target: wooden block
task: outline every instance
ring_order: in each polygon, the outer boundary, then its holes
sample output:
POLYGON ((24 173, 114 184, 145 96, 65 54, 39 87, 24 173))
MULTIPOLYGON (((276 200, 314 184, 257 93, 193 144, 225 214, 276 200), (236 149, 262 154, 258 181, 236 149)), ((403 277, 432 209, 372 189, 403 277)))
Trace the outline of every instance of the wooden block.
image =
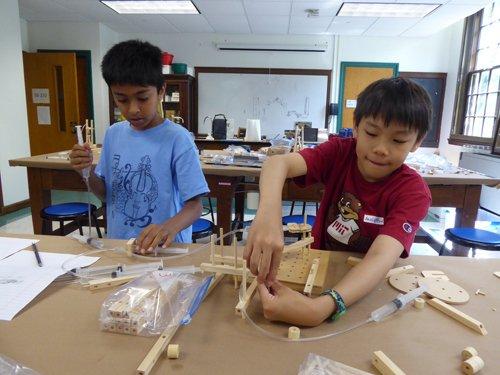
POLYGON ((363 258, 359 258, 351 256, 349 256, 346 261, 346 263, 350 266, 355 266, 362 261, 363 258))
POLYGON ((124 276, 113 278, 104 278, 92 280, 89 280, 88 285, 89 289, 92 290, 96 290, 110 287, 115 286, 122 285, 140 276, 141 275, 127 275, 129 276, 124 276))
POLYGON ((372 363, 382 375, 405 375, 405 373, 387 356, 381 351, 374 351, 372 359, 372 363))
POLYGON ((292 326, 290 326, 288 332, 288 338, 292 340, 296 340, 300 339, 300 330, 298 327, 292 326))
POLYGON ((481 370, 484 366, 484 361, 478 356, 474 356, 464 361, 461 368, 463 373, 467 375, 470 375, 475 374, 481 370))
POLYGON ((425 303, 426 303, 424 299, 422 298, 415 298, 414 303, 414 305, 416 308, 421 310, 422 309, 425 307, 425 303))
POLYGON ((133 254, 135 249, 135 238, 131 238, 127 241, 126 246, 126 248, 127 256, 132 257, 133 254))
POLYGON ((467 347, 463 349, 461 355, 463 360, 466 360, 474 356, 476 356, 478 355, 478 351, 473 347, 467 347))
POLYGON ((410 265, 407 265, 395 268, 394 268, 388 271, 387 275, 386 273, 386 278, 389 278, 394 275, 398 275, 404 273, 410 273, 414 271, 414 266, 410 265))
POLYGON ((257 278, 254 278, 252 282, 248 288, 247 287, 246 295, 242 301, 239 301, 235 308, 235 310, 237 314, 241 314, 241 311, 247 308, 252 298, 256 291, 258 285, 257 278))
POLYGON ((180 349, 178 344, 169 344, 167 347, 167 358, 172 359, 178 359, 180 354, 180 349))
POLYGON ((486 335, 487 331, 482 323, 473 318, 459 310, 447 304, 436 298, 432 298, 426 302, 433 307, 456 320, 466 326, 474 330, 482 335, 486 335))
POLYGON ((438 278, 444 280, 449 281, 449 279, 445 274, 443 271, 437 270, 425 270, 421 272, 424 277, 431 277, 438 278))
POLYGON ((318 271, 319 265, 319 259, 317 258, 313 260, 309 273, 303 292, 305 295, 309 296, 311 295, 314 284, 315 279, 318 271))
POLYGON ((500 278, 500 271, 496 271, 493 273, 496 277, 500 278))

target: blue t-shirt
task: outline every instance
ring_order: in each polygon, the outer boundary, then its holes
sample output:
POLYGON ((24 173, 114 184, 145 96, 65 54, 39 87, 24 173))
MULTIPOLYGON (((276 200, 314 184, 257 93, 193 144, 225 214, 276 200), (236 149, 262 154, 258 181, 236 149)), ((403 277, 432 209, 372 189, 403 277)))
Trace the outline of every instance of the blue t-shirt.
MULTIPOLYGON (((182 208, 185 202, 192 198, 209 192, 200 164, 196 147, 189 132, 183 127, 166 119, 162 124, 150 129, 139 131, 133 129, 128 121, 119 122, 110 127, 106 132, 99 162, 95 169, 95 174, 106 181, 107 231, 109 238, 126 239, 137 237, 148 224, 160 224, 177 214, 182 208)), ((175 242, 191 242, 192 229, 191 226, 176 234, 175 242)))

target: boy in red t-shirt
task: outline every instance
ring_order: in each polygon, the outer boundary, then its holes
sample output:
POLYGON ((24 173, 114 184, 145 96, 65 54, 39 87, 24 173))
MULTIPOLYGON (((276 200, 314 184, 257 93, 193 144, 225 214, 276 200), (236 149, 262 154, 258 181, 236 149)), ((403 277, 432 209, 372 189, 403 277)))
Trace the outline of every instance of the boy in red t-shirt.
POLYGON ((354 113, 354 139, 334 138, 313 149, 306 149, 298 153, 274 156, 265 162, 261 175, 259 208, 250 230, 244 256, 252 272, 258 276, 260 294, 266 318, 306 326, 316 326, 329 317, 335 319, 344 313, 346 308, 370 292, 385 275, 399 257, 407 257, 420 222, 424 218, 431 203, 430 191, 418 173, 403 164, 408 154, 418 148, 426 133, 431 119, 431 102, 425 90, 414 82, 399 77, 379 80, 371 84, 359 95, 354 113), (319 182, 325 184, 325 190, 313 229, 314 248, 356 251, 366 253, 362 261, 336 285, 317 298, 309 298, 275 281, 284 243, 282 225, 281 191, 286 178, 294 178, 297 183, 305 186, 319 182))

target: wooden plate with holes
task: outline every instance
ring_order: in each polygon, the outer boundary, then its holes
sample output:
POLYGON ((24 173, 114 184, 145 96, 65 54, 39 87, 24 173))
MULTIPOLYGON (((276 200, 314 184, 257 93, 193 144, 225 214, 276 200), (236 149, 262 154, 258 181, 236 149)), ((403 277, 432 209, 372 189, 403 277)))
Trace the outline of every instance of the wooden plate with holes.
POLYGON ((390 285, 399 291, 406 293, 418 287, 418 281, 424 278, 415 274, 398 274, 390 277, 389 280, 390 285))
POLYGON ((424 293, 432 297, 438 298, 444 302, 451 304, 463 304, 469 301, 470 297, 468 293, 460 286, 450 281, 429 277, 431 278, 423 278, 418 281, 419 286, 426 285, 428 286, 428 290, 424 293))

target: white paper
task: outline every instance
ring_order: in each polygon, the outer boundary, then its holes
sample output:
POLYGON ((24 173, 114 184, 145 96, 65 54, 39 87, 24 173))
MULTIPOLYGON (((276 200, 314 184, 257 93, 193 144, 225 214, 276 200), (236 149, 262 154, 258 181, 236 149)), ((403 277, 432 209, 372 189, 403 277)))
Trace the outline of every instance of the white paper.
MULTIPOLYGON (((75 258, 75 254, 65 254, 41 252, 39 254, 44 267, 39 267, 36 261, 33 251, 22 250, 11 256, 0 261, 0 320, 10 320, 52 282, 59 276, 66 272, 62 269, 62 264, 69 259, 75 258)), ((90 257, 82 256, 71 261, 71 267, 82 267, 90 265, 99 259, 98 257, 90 257)))
POLYGON ((38 125, 51 125, 50 108, 49 106, 37 106, 37 119, 38 125))
POLYGON ((1 260, 21 250, 31 246, 33 242, 34 243, 40 242, 38 241, 40 240, 32 239, 13 238, 9 237, 0 237, 0 260, 1 260))

